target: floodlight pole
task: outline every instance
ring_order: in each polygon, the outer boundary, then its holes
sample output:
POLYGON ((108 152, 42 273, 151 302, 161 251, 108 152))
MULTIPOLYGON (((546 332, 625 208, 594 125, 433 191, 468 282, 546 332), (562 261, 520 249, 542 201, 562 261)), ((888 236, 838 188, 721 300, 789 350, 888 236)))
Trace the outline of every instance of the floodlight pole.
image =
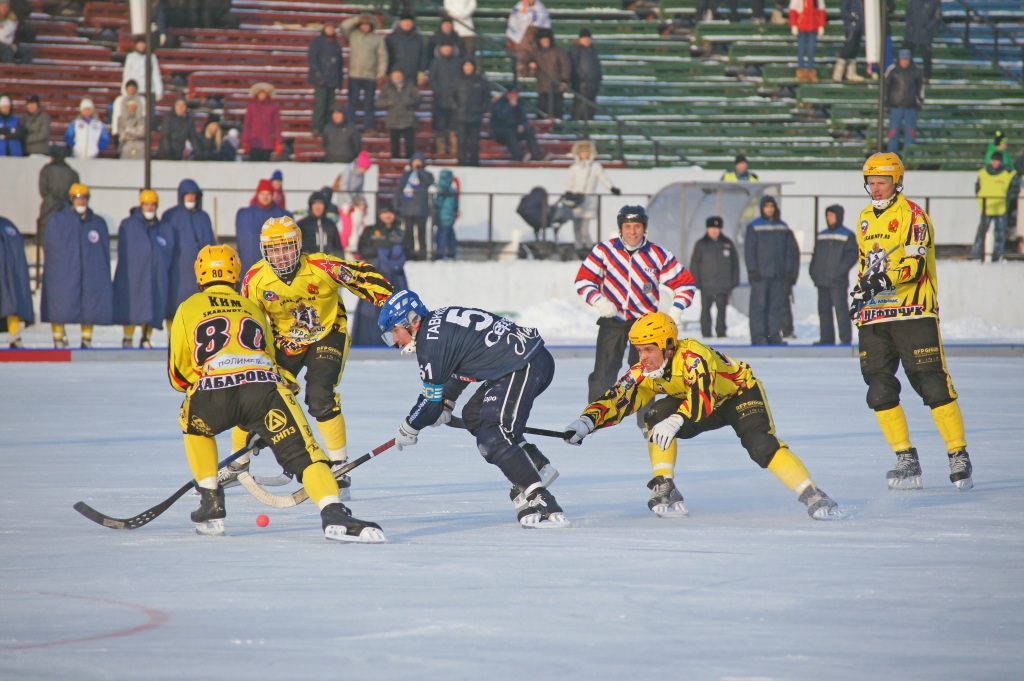
POLYGON ((881 153, 885 151, 884 145, 885 141, 884 109, 885 101, 885 75, 886 67, 885 60, 887 35, 885 29, 887 21, 887 11, 886 0, 879 0, 881 25, 880 32, 878 69, 879 73, 877 133, 877 152, 881 153))
POLYGON ((145 140, 144 159, 144 189, 151 189, 151 140, 152 128, 151 123, 152 117, 155 113, 155 101, 152 95, 152 37, 150 12, 151 8, 150 0, 145 0, 145 39, 146 43, 145 62, 145 97, 146 105, 144 115, 144 136, 145 140))

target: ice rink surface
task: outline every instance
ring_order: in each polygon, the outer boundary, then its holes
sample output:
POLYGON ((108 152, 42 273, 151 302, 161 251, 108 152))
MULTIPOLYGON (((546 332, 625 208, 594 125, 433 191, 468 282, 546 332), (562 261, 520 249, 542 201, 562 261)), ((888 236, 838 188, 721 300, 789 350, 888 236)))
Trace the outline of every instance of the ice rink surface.
MULTIPOLYGON (((157 362, 0 365, 0 679, 661 679, 1020 679, 1024 668, 1024 425, 1024 360, 953 359, 949 363, 964 414, 976 489, 958 494, 949 482, 946 455, 928 412, 903 378, 905 407, 924 470, 923 492, 889 492, 884 477, 894 460, 864 402, 864 389, 855 360, 774 360, 752 364, 765 386, 779 432, 850 518, 839 523, 814 522, 783 484, 751 462, 730 430, 682 443, 676 479, 692 515, 688 519, 660 520, 647 510, 649 463, 634 421, 588 439, 581 449, 534 437, 562 474, 552 487, 574 528, 547 532, 519 528, 501 472, 483 462, 469 433, 448 428, 427 429, 414 449, 387 452, 354 472, 354 514, 381 522, 390 542, 384 546, 344 545, 324 540, 315 506, 274 511, 237 488, 228 491, 227 538, 198 537, 187 516, 197 499, 188 495, 153 523, 131 532, 93 525, 70 508, 80 499, 113 516, 133 516, 164 498, 190 477, 176 420, 180 401, 157 362), (254 524, 259 512, 272 518, 265 530, 254 524)), ((417 371, 410 361, 350 362, 341 387, 352 458, 389 438, 419 391, 417 371)), ((531 425, 559 429, 578 415, 584 403, 589 360, 559 360, 553 385, 537 402, 531 425)), ((254 473, 270 476, 278 471, 267 451, 254 464, 254 473)))

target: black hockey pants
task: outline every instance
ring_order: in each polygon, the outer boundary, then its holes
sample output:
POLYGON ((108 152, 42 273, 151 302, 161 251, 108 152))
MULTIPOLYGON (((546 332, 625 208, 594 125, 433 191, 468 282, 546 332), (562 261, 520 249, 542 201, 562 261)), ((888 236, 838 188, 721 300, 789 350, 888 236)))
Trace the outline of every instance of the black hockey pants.
POLYGON ((895 375, 901 363, 913 388, 927 406, 934 409, 954 401, 957 395, 946 367, 937 320, 934 316, 915 319, 901 319, 859 326, 859 351, 862 375, 868 387, 867 405, 875 411, 882 411, 894 408, 900 403, 901 384, 895 375))

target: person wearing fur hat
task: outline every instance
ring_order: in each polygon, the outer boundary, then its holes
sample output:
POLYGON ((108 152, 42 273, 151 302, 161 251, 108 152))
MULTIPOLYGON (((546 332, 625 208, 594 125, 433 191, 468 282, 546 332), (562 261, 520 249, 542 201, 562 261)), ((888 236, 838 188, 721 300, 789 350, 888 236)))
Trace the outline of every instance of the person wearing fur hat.
POLYGON ((75 158, 96 158, 109 144, 110 139, 108 127, 98 118, 93 101, 89 98, 83 98, 80 103, 80 115, 74 119, 67 129, 65 135, 65 142, 75 158))
POLYGON ((268 83, 259 82, 253 85, 250 90, 251 100, 245 111, 242 139, 244 146, 249 152, 249 161, 269 161, 272 153, 281 153, 283 149, 282 131, 279 106, 272 99, 275 91, 274 86, 268 83))
POLYGON ((573 145, 572 151, 575 161, 569 168, 569 176, 565 195, 574 204, 573 213, 574 237, 577 250, 583 253, 588 252, 593 244, 589 230, 589 222, 597 217, 597 186, 599 182, 612 193, 616 195, 621 194, 621 190, 614 186, 599 162, 595 160, 596 150, 593 144, 588 140, 581 140, 573 145))
POLYGON ((388 54, 384 37, 375 33, 380 27, 376 18, 370 14, 361 14, 343 21, 340 28, 349 45, 348 84, 348 121, 354 125, 357 121, 357 110, 360 100, 363 99, 363 129, 373 130, 375 126, 375 100, 376 88, 384 84, 387 72, 388 54))

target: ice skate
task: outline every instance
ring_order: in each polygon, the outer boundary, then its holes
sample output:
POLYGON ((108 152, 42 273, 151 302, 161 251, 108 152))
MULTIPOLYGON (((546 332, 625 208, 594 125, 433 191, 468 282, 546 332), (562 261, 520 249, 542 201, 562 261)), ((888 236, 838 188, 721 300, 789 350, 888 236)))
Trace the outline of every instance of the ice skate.
POLYGON ((250 458, 245 456, 229 464, 218 472, 218 482, 221 488, 224 489, 240 485, 237 479, 240 472, 248 471, 250 464, 250 458))
POLYGON ((843 514, 839 509, 838 504, 816 486, 811 484, 799 495, 798 500, 806 505, 809 516, 813 519, 818 520, 838 520, 843 518, 843 514))
POLYGON ((63 336, 59 338, 54 338, 54 349, 65 349, 69 348, 69 342, 67 336, 63 336))
POLYGON ((219 487, 214 490, 203 488, 198 488, 201 499, 199 507, 191 513, 191 519, 195 524, 197 534, 209 536, 224 536, 224 521, 226 513, 223 488, 219 487))
POLYGON ((540 474, 542 486, 546 488, 557 479, 559 473, 535 444, 523 442, 520 446, 528 455, 540 474))
POLYGON ((518 519, 523 528, 550 529, 566 528, 570 526, 553 495, 545 487, 537 486, 526 495, 526 502, 522 508, 518 510, 518 519))
POLYGON ((377 544, 386 542, 386 538, 380 527, 375 523, 354 518, 348 508, 340 503, 333 503, 326 506, 321 510, 321 514, 324 534, 327 539, 347 542, 377 544))
POLYGON ((123 338, 122 341, 122 349, 132 349, 132 339, 128 338, 123 338))
POLYGON ((152 349, 152 345, 149 338, 144 338, 140 340, 139 349, 152 349))
POLYGON ((968 453, 966 449, 962 449, 948 454, 950 470, 950 480, 956 486, 959 491, 966 491, 973 488, 972 476, 973 468, 968 453))
POLYGON ((91 339, 87 339, 83 338, 81 341, 80 346, 81 349, 91 349, 92 347, 92 343, 91 339))
POLYGON ((688 511, 685 506, 683 497, 674 484, 674 479, 660 475, 655 477, 646 485, 652 492, 648 505, 649 509, 661 518, 675 518, 688 516, 688 511))
POLYGON ((341 501, 349 501, 350 499, 351 476, 347 474, 338 474, 334 472, 340 469, 347 465, 347 461, 341 461, 336 463, 332 463, 332 471, 339 487, 339 493, 341 501))
POLYGON ((916 448, 912 448, 897 452, 898 461, 894 469, 888 471, 886 475, 890 489, 897 490, 914 490, 922 488, 921 477, 921 469, 916 448))

